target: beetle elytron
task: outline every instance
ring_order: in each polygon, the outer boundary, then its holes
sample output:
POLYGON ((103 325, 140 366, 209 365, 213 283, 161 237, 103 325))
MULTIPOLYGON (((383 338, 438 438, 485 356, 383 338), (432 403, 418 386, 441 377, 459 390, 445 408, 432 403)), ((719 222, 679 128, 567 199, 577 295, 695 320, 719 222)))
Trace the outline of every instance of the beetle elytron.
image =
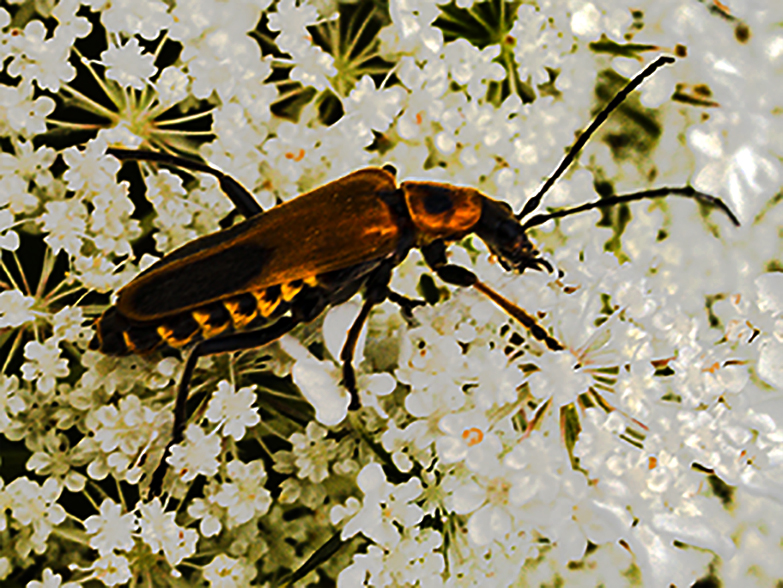
MULTIPOLYGON (((738 221, 722 201, 687 187, 657 189, 606 198, 569 209, 521 220, 537 208, 544 194, 570 164, 589 137, 625 97, 658 67, 675 60, 662 56, 633 79, 583 132, 550 178, 517 216, 506 203, 487 197, 475 189, 434 182, 406 181, 396 185, 393 167, 362 169, 264 212, 241 184, 211 166, 163 153, 109 148, 108 153, 122 160, 151 161, 214 175, 245 220, 231 227, 197 239, 164 256, 118 292, 117 302, 98 319, 90 347, 111 355, 144 354, 164 346, 176 348, 192 346, 178 388, 171 445, 181 441, 186 420, 185 408, 190 381, 197 361, 202 356, 263 346, 364 289, 364 304, 349 331, 341 355, 344 385, 351 395, 350 409, 358 409, 359 401, 352 361, 358 336, 373 307, 388 298, 408 312, 421 301, 410 300, 388 289, 391 275, 413 247, 421 250, 428 266, 446 283, 476 288, 520 322, 552 351, 564 347, 528 314, 484 284, 470 270, 447 262, 446 245, 473 233, 484 241, 506 271, 552 270, 527 237, 526 230, 554 218, 629 201, 673 195, 691 197, 724 210, 736 225, 738 221)), ((165 454, 150 483, 150 495, 159 494, 166 468, 165 454)))

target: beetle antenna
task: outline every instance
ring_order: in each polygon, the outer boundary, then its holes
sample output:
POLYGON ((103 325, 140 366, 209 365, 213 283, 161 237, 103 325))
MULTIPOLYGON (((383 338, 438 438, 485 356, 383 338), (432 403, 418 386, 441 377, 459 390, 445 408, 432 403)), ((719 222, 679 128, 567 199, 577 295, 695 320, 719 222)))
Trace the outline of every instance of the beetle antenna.
POLYGON ((663 54, 629 81, 627 85, 619 91, 604 109, 600 111, 590 124, 580 135, 570 148, 558 166, 535 195, 528 200, 516 218, 520 220, 538 208, 543 197, 575 159, 588 140, 608 117, 644 80, 652 75, 656 70, 665 65, 676 62, 674 58, 663 54))
POLYGON ((664 187, 621 195, 616 195, 600 199, 577 206, 549 213, 534 215, 523 224, 523 229, 541 225, 552 219, 565 217, 591 209, 609 207, 619 204, 632 201, 666 197, 671 195, 692 198, 702 203, 720 210, 726 214, 735 226, 740 226, 740 222, 728 206, 719 198, 697 191, 691 186, 683 187, 664 187))

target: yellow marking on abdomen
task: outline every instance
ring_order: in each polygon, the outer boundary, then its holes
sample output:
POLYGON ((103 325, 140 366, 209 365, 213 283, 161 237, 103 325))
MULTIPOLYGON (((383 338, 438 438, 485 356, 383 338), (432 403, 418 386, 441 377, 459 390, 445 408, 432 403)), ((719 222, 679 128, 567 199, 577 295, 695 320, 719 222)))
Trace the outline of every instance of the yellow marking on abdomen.
POLYGON ((279 296, 269 299, 265 296, 269 293, 269 289, 259 292, 255 291, 251 293, 256 298, 258 311, 264 318, 269 317, 274 311, 280 303, 280 298, 279 296))
POLYGON ((240 304, 237 302, 225 301, 224 305, 231 316, 231 320, 235 329, 242 329, 257 316, 257 308, 252 314, 244 314, 239 311, 240 304))
POLYGON ((206 340, 222 333, 230 326, 229 321, 219 325, 210 325, 208 321, 212 318, 210 313, 197 310, 192 311, 192 315, 201 328, 202 336, 206 340))
POLYGON ((136 353, 137 349, 135 345, 132 342, 127 332, 128 331, 122 331, 122 336, 126 346, 127 350, 132 354, 132 353, 136 353))
POLYGON ((196 331, 184 339, 179 339, 173 336, 173 330, 163 325, 160 326, 155 330, 164 342, 171 347, 176 348, 180 348, 189 344, 193 339, 196 333, 196 331))
POLYGON ((301 280, 296 280, 296 281, 289 283, 281 285, 281 296, 284 302, 290 302, 302 289, 304 285, 301 280))

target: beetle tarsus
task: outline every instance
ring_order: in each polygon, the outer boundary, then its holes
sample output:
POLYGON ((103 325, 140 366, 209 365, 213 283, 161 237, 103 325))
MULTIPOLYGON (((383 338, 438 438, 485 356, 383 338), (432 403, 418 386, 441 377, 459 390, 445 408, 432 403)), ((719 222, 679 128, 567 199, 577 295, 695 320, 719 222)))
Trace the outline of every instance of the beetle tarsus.
POLYGON ((428 304, 424 299, 414 299, 403 295, 393 291, 389 290, 387 294, 387 299, 400 307, 403 317, 408 321, 413 320, 413 309, 428 304))
POLYGON ((349 392, 350 400, 348 410, 353 411, 360 408, 361 404, 356 383, 355 371, 350 361, 343 361, 342 368, 343 377, 341 383, 345 389, 349 392))

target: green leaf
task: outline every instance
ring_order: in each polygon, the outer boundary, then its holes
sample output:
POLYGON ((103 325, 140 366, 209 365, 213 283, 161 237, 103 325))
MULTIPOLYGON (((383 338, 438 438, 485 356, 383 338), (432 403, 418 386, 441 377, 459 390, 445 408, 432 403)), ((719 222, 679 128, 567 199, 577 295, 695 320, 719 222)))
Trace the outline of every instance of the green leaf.
POLYGON ((589 43, 589 49, 596 53, 607 53, 616 56, 628 57, 634 59, 638 58, 641 53, 651 51, 660 51, 659 47, 655 45, 632 43, 621 44, 608 38, 604 33, 599 41, 589 43))
POLYGON ((294 583, 300 580, 316 569, 321 565, 329 561, 345 544, 349 543, 353 539, 343 540, 341 537, 341 530, 335 533, 329 540, 320 547, 296 570, 279 584, 281 586, 293 586, 294 583))

